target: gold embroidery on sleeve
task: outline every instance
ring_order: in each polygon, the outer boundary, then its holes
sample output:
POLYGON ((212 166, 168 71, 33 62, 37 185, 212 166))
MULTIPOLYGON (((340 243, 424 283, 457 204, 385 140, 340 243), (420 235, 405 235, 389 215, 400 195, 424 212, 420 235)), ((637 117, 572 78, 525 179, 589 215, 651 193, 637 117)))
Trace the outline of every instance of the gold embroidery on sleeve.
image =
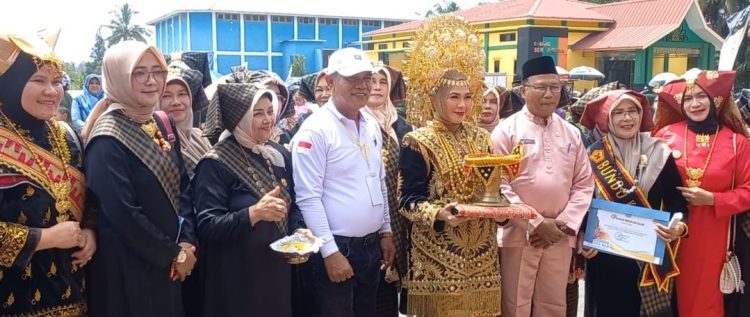
POLYGON ((0 222, 0 247, 0 265, 7 267, 11 267, 26 243, 29 231, 27 227, 17 224, 5 222, 0 222))

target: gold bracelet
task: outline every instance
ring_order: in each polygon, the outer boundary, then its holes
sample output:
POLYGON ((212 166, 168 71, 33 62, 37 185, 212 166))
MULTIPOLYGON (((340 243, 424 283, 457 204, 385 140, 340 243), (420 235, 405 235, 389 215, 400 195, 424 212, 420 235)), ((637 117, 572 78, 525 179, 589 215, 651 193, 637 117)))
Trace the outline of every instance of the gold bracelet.
POLYGON ((381 239, 388 238, 393 238, 393 233, 391 232, 382 232, 384 233, 380 233, 380 237, 381 239))

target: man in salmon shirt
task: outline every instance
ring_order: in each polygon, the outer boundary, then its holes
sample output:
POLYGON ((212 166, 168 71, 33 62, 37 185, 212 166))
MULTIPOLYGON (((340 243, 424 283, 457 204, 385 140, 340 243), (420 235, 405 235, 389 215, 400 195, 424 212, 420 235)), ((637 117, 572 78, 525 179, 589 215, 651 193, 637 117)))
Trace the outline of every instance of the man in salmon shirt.
POLYGON ((523 80, 521 90, 526 102, 522 110, 503 121, 491 134, 495 153, 509 154, 517 143, 523 144, 524 158, 518 175, 514 180, 502 184, 502 192, 511 203, 523 203, 534 208, 538 218, 531 220, 511 220, 504 228, 501 264, 502 282, 502 317, 523 317, 532 316, 564 317, 566 312, 566 287, 571 257, 576 235, 589 207, 594 187, 591 169, 579 130, 555 114, 564 85, 560 81, 552 58, 544 56, 529 60, 522 66, 523 80))

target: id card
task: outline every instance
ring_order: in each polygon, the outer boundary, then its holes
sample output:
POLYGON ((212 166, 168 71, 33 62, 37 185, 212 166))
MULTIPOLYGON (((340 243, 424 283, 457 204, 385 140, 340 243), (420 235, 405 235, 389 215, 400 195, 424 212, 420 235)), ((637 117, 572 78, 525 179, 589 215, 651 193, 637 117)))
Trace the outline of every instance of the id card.
POLYGON ((368 190, 371 200, 373 206, 381 205, 384 203, 383 198, 383 193, 381 189, 381 182, 378 176, 368 176, 366 179, 368 190))

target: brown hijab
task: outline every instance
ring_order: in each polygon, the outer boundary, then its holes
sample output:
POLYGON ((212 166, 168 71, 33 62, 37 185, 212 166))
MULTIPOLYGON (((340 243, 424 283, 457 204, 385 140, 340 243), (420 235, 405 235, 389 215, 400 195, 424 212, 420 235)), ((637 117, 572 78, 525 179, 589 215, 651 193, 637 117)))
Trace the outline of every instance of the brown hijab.
POLYGON ((162 54, 156 47, 137 41, 125 41, 114 45, 107 50, 103 59, 102 69, 104 77, 104 90, 107 96, 95 106, 85 124, 82 133, 85 139, 100 116, 108 111, 122 109, 129 117, 141 121, 146 121, 151 119, 156 104, 150 105, 142 105, 138 103, 132 86, 131 76, 134 69, 142 57, 148 53, 153 55, 166 72, 168 66, 162 54))

